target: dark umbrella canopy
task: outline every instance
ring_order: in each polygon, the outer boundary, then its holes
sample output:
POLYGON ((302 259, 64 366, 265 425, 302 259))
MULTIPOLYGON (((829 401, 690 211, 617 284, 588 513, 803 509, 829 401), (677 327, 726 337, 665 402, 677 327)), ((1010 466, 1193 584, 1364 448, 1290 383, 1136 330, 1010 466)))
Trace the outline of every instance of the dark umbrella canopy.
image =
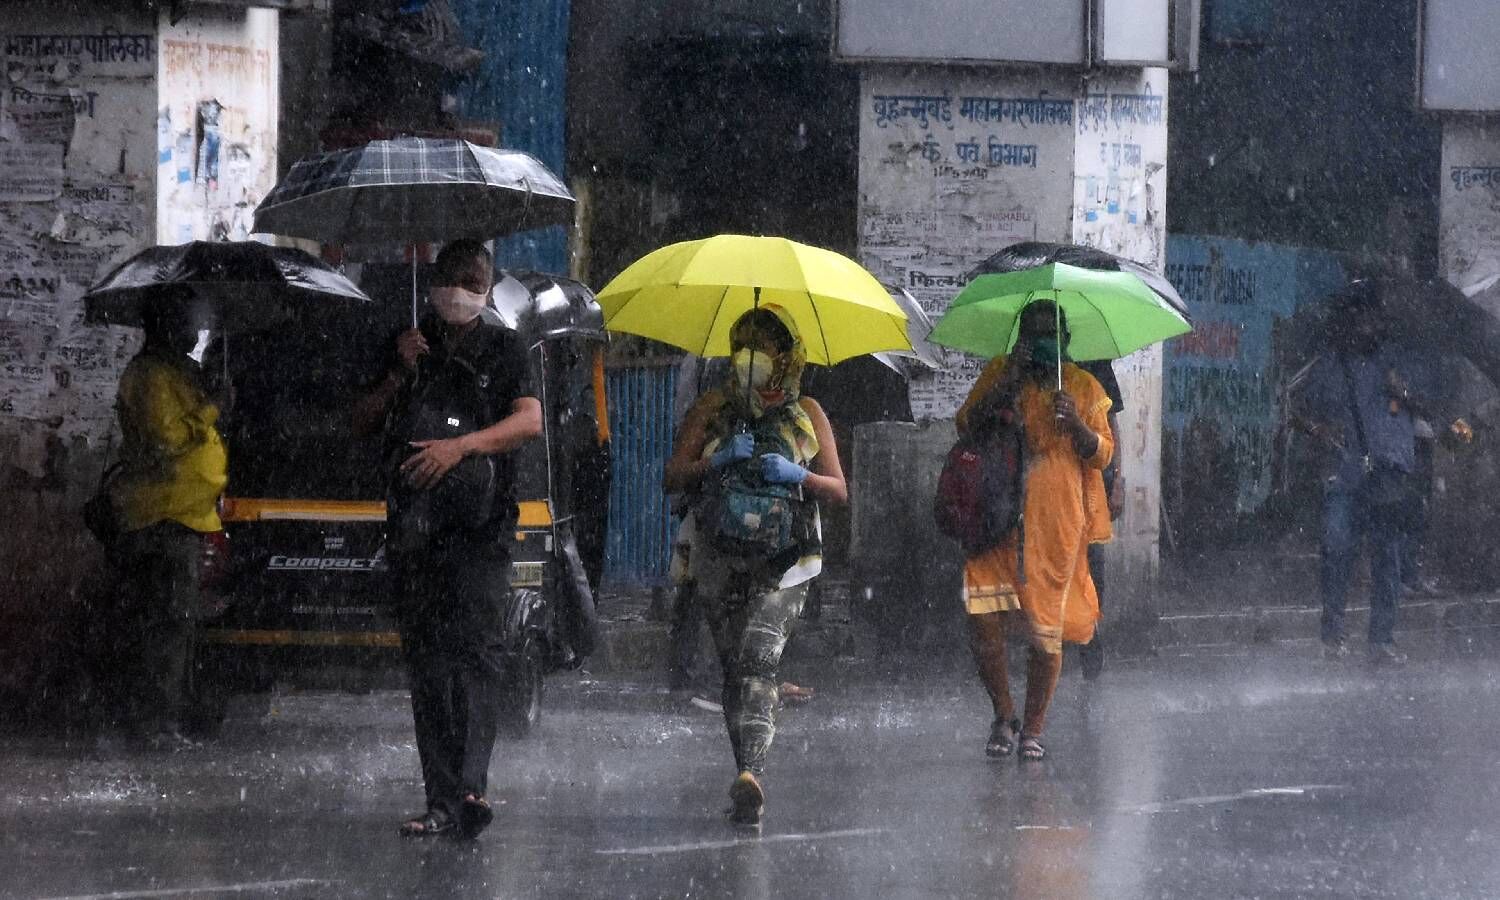
POLYGON ((140 327, 144 307, 173 293, 174 288, 190 289, 194 304, 204 307, 221 327, 233 331, 261 330, 282 323, 293 315, 297 304, 335 299, 366 303, 370 299, 345 276, 303 251, 251 242, 195 242, 179 245, 150 247, 129 259, 107 275, 84 295, 87 323, 140 327))
POLYGON ((339 243, 443 241, 465 238, 485 240, 529 228, 570 222, 574 198, 559 178, 534 157, 519 151, 491 148, 453 139, 403 138, 373 141, 360 147, 316 155, 297 162, 256 209, 255 231, 339 243))
POLYGON ((1191 319, 1187 305, 1175 288, 1165 277, 1138 263, 1095 248, 1065 243, 1031 241, 1013 244, 994 254, 976 266, 967 276, 968 281, 984 274, 1002 274, 1057 263, 1101 271, 1122 271, 1136 275, 1154 292, 1185 318, 1191 319))
MULTIPOLYGON (((1495 385, 1500 386, 1500 321, 1484 307, 1500 298, 1500 285, 1488 287, 1472 299, 1442 278, 1422 279, 1400 272, 1379 271, 1353 282, 1340 293, 1364 291, 1372 301, 1356 308, 1359 314, 1380 317, 1388 340, 1411 351, 1441 357, 1464 358, 1495 385)), ((1348 326, 1346 307, 1332 301, 1302 306, 1281 329, 1278 346, 1287 366, 1295 367, 1329 349, 1338 331, 1348 326)))

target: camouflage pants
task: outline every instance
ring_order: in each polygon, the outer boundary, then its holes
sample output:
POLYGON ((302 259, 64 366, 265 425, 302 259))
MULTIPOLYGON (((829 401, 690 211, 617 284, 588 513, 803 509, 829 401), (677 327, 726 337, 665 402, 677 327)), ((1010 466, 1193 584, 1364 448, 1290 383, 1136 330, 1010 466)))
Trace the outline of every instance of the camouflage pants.
POLYGON ((807 582, 784 589, 769 588, 764 573, 715 567, 718 571, 698 582, 697 596, 703 604, 723 673, 722 701, 726 725, 738 768, 761 776, 775 731, 775 713, 778 701, 778 667, 794 621, 800 613, 807 594, 807 582))

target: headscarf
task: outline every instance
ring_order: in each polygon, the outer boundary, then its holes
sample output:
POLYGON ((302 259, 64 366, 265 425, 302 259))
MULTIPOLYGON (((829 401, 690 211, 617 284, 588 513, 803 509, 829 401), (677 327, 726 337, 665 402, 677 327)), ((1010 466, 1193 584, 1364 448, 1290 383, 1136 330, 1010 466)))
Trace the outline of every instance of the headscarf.
MULTIPOLYGON (((733 354, 745 348, 741 344, 731 343, 731 364, 722 390, 725 401, 711 436, 719 439, 735 430, 741 421, 757 424, 766 417, 775 417, 780 435, 796 450, 797 462, 805 464, 818 454, 818 444, 812 421, 800 404, 801 380, 806 363, 805 349, 794 320, 784 307, 774 304, 765 304, 756 309, 773 314, 791 336, 792 344, 788 350, 778 353, 771 362, 771 377, 760 390, 752 389, 745 381, 739 367, 733 364, 733 354)), ((746 317, 755 314, 750 312, 741 317, 730 330, 732 343, 746 317)), ((765 355, 756 353, 757 365, 765 355)))

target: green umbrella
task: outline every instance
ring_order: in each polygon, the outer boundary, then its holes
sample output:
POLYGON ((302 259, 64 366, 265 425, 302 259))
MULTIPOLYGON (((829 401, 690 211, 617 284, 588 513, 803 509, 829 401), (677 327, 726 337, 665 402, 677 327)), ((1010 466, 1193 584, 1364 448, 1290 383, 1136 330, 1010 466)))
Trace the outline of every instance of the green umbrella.
POLYGON ((1099 271, 1056 263, 1025 270, 978 276, 957 295, 930 334, 931 342, 988 358, 1009 352, 1016 339, 1022 309, 1038 300, 1054 300, 1067 319, 1070 338, 1064 352, 1074 361, 1118 359, 1152 344, 1192 331, 1189 323, 1134 274, 1122 271, 1099 271))

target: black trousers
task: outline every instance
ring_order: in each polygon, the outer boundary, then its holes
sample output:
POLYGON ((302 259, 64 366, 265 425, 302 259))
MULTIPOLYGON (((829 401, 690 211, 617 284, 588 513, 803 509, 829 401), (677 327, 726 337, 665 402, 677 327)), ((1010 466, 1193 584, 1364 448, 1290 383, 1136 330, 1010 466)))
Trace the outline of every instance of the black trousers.
POLYGON ((121 535, 110 551, 111 560, 121 573, 113 607, 106 615, 105 638, 111 648, 113 689, 109 706, 118 725, 147 736, 176 729, 181 710, 188 663, 192 655, 195 623, 201 601, 199 580, 202 554, 202 535, 180 524, 168 521, 121 535))
POLYGON ((609 505, 612 475, 610 445, 605 443, 577 450, 573 475, 574 503, 574 533, 580 555, 592 589, 597 597, 605 564, 609 505))
POLYGON ((502 538, 450 534, 441 537, 425 552, 406 554, 394 563, 399 594, 397 613, 409 678, 415 730, 428 809, 456 816, 464 794, 485 795, 505 675, 504 617, 509 597, 510 552, 502 538))

